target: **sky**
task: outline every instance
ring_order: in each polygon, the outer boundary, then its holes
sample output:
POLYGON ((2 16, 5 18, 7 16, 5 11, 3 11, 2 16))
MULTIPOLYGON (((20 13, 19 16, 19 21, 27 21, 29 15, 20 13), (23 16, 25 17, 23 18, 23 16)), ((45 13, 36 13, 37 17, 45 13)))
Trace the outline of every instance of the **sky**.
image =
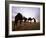
POLYGON ((32 17, 30 18, 34 18, 38 21, 40 21, 40 8, 34 7, 18 7, 12 6, 12 20, 14 21, 16 19, 14 19, 18 12, 19 13, 20 13, 27 18, 32 17))

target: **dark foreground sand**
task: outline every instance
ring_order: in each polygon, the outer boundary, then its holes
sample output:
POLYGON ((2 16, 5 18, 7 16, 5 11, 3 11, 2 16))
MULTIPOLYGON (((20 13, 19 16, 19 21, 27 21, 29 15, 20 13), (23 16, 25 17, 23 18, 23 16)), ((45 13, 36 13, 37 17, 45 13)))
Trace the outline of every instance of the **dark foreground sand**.
POLYGON ((26 23, 22 22, 21 25, 18 21, 17 26, 13 24, 15 23, 13 21, 12 23, 12 31, 18 31, 29 30, 40 30, 40 22, 36 23, 32 22, 34 23, 24 22, 26 23))

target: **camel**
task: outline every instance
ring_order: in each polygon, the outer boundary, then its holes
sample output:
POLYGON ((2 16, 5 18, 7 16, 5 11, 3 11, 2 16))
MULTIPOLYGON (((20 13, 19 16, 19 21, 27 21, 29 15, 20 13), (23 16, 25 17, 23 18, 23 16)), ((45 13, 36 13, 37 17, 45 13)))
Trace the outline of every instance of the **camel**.
MULTIPOLYGON (((29 21, 35 20, 33 21, 36 22, 36 19, 34 18, 29 17, 28 20, 29 21)), ((31 22, 30 21, 30 23, 31 23, 31 22)))
POLYGON ((17 23, 19 19, 20 21, 20 25, 21 23, 23 18, 22 14, 18 13, 15 17, 15 23, 17 27, 17 23))
POLYGON ((35 17, 34 19, 33 17, 34 21, 35 23, 36 21, 35 17))
MULTIPOLYGON (((30 18, 29 16, 28 21, 33 21, 32 20, 31 16, 30 18)), ((30 22, 30 23, 31 23, 32 22, 30 22)))
POLYGON ((26 22, 27 18, 25 17, 23 17, 24 23, 26 22))

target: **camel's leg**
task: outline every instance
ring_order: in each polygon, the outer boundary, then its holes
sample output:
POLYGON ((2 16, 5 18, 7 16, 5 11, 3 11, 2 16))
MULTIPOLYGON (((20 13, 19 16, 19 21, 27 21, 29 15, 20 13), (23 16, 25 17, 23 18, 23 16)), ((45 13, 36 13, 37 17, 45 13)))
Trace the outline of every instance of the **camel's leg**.
POLYGON ((31 25, 31 21, 30 19, 30 23, 31 25))
POLYGON ((16 22, 14 22, 13 29, 14 32, 16 27, 16 22))
POLYGON ((24 20, 24 24, 26 21, 27 20, 24 20))
POLYGON ((20 25, 22 22, 22 20, 20 20, 20 25))

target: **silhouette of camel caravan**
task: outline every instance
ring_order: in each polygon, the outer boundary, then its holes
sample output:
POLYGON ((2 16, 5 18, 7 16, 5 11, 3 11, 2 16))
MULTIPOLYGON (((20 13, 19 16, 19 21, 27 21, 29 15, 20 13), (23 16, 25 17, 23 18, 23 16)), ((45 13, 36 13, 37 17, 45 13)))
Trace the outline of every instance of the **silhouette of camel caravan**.
MULTIPOLYGON (((31 17, 27 19, 26 17, 22 17, 24 16, 20 13, 18 13, 15 17, 15 21, 16 27, 18 22, 20 19, 20 25, 23 19, 25 24, 26 20, 28 20, 29 22, 29 20, 32 21, 33 19, 35 23, 36 22, 35 18, 31 18, 31 17)), ((31 23, 32 22, 30 22, 30 23, 31 23)))
POLYGON ((32 20, 34 20, 34 22, 36 22, 35 18, 33 18, 29 17, 28 20, 31 24, 31 20, 33 22, 32 20))

